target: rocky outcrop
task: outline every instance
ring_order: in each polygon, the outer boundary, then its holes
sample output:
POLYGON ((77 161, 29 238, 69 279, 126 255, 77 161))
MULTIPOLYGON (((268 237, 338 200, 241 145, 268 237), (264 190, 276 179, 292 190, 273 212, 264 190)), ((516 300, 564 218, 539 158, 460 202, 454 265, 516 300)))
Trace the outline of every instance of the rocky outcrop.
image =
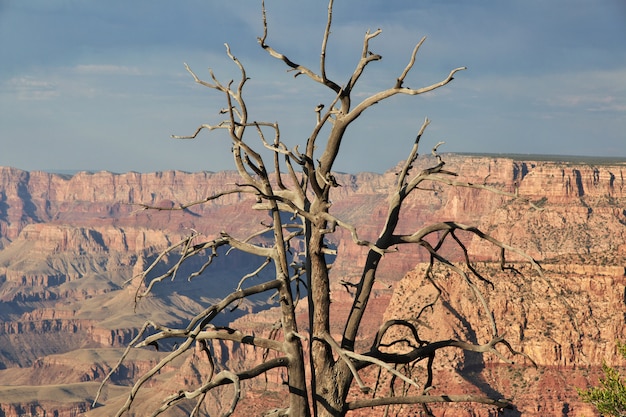
MULTIPOLYGON (((36 172, 30 173, 13 168, 0 167, 0 237, 10 241, 14 241, 27 224, 55 222, 62 224, 126 224, 136 227, 158 224, 167 230, 185 227, 184 222, 206 224, 225 206, 231 208, 246 199, 233 194, 182 211, 145 213, 137 204, 170 207, 182 202, 197 201, 224 190, 238 180, 235 172, 204 173, 187 173, 176 171, 143 174, 137 173, 116 174, 108 172, 89 173, 83 172, 70 176, 36 172)), ((451 170, 461 173, 472 183, 493 186, 508 192, 517 192, 531 199, 543 199, 552 204, 577 202, 581 199, 604 199, 607 206, 624 197, 626 190, 626 166, 618 164, 597 166, 547 161, 519 161, 503 158, 473 157, 449 155, 446 160, 451 170)), ((337 179, 341 186, 335 190, 333 201, 337 212, 344 214, 345 219, 358 224, 384 213, 386 192, 396 180, 395 169, 383 175, 368 173, 352 175, 338 174, 337 179)), ((504 197, 465 188, 458 188, 451 191, 442 190, 420 194, 406 209, 420 209, 420 216, 437 211, 439 215, 453 217, 460 221, 476 219, 504 201, 504 197)), ((217 217, 227 222, 230 230, 240 222, 230 216, 217 217)), ((428 158, 421 158, 418 165, 425 166, 433 162, 428 158)), ((626 222, 624 213, 617 210, 614 214, 626 222)))
POLYGON ((26 226, 33 223, 54 223, 68 225, 104 225, 108 224, 129 225, 133 228, 148 224, 153 227, 160 226, 167 230, 176 230, 192 226, 199 213, 208 214, 216 207, 240 203, 241 198, 234 194, 227 196, 218 203, 212 201, 185 211, 143 213, 137 205, 142 204, 169 208, 175 203, 201 200, 212 194, 223 190, 236 181, 236 175, 232 172, 208 173, 189 173, 174 171, 145 174, 135 173, 116 174, 109 172, 88 173, 81 172, 71 176, 37 172, 28 172, 13 168, 0 167, 0 237, 5 242, 15 240, 26 226))
POLYGON ((25 226, 16 241, 22 240, 35 243, 33 249, 47 254, 63 252, 69 252, 80 255, 85 253, 94 254, 111 251, 122 252, 140 252, 150 248, 161 248, 171 244, 170 239, 175 237, 158 230, 134 227, 125 229, 106 225, 102 226, 95 225, 87 227, 74 226, 62 224, 48 223, 38 223, 25 226))
MULTIPOLYGON (((505 335, 514 349, 526 355, 537 364, 536 370, 528 371, 530 361, 524 357, 511 355, 503 348, 499 349, 507 358, 526 365, 512 368, 497 356, 488 354, 483 356, 451 349, 444 353, 436 369, 440 376, 433 382, 437 387, 433 392, 469 393, 472 388, 482 386, 507 398, 515 398, 519 411, 528 416, 557 415, 566 404, 571 415, 578 415, 588 408, 577 399, 576 388, 582 388, 597 381, 601 363, 625 367, 626 361, 617 353, 616 342, 626 337, 626 326, 623 315, 614 313, 626 311, 626 279, 623 268, 624 257, 615 257, 612 265, 594 265, 594 259, 589 259, 586 265, 560 264, 545 264, 545 281, 520 266, 516 272, 503 272, 494 264, 477 265, 477 269, 490 278, 491 284, 475 281, 495 317, 499 335, 505 335), (450 379, 445 372, 456 368, 456 384, 449 383, 450 379), (538 396, 537 385, 544 388, 543 395, 538 396), (515 378, 503 376, 512 371, 515 378), (547 388, 551 395, 545 394, 547 388)), ((431 308, 426 307, 434 300, 439 291, 424 277, 425 265, 421 265, 405 276, 397 285, 385 315, 386 319, 405 319, 416 323, 421 339, 430 341, 461 338, 476 343, 486 343, 494 334, 479 300, 461 278, 445 270, 435 272, 436 283, 441 291, 442 302, 431 308)), ((404 329, 399 328, 389 332, 387 338, 413 338, 404 329)))
POLYGON ((91 404, 87 401, 69 404, 59 403, 55 401, 36 401, 26 404, 0 404, 0 416, 5 417, 36 417, 48 415, 47 410, 51 409, 55 410, 55 416, 62 417, 78 417, 91 408, 91 404))
MULTIPOLYGON (((255 264, 238 252, 216 257, 210 274, 190 282, 164 282, 132 312, 139 282, 126 283, 154 259, 156 253, 193 229, 210 239, 222 230, 244 238, 250 235, 249 223, 260 224, 268 214, 251 210, 252 200, 234 194, 183 210, 143 210, 139 203, 170 209, 183 202, 203 200, 237 182, 235 172, 204 173, 165 172, 144 174, 82 173, 70 176, 0 167, 0 345, 10 347, 0 352, 0 385, 55 384, 50 375, 62 376, 58 384, 88 384, 101 379, 112 360, 94 357, 74 366, 71 357, 50 356, 65 352, 76 357, 87 349, 121 347, 134 337, 144 320, 151 318, 161 323, 184 321, 192 311, 225 294, 255 264)), ((441 389, 455 386, 442 381, 472 382, 473 390, 490 389, 519 398, 528 405, 523 415, 593 415, 577 399, 570 387, 594 383, 602 360, 620 364, 614 354, 614 340, 626 338, 623 317, 614 311, 624 311, 624 276, 626 265, 626 164, 604 164, 527 161, 503 158, 448 155, 446 167, 474 184, 524 196, 525 200, 468 187, 449 188, 434 181, 406 201, 399 231, 408 234, 433 221, 452 220, 479 227, 507 243, 518 246, 542 261, 553 288, 529 274, 526 281, 517 275, 497 272, 492 262, 499 252, 468 234, 458 233, 470 253, 494 279, 497 290, 484 289, 498 318, 499 330, 541 366, 534 372, 525 367, 505 367, 495 357, 478 358, 450 352, 445 362, 455 368, 454 377, 439 376, 441 389)), ((373 334, 384 318, 412 316, 432 295, 432 287, 422 285, 416 264, 427 260, 428 252, 402 247, 384 257, 374 296, 369 305, 362 335, 373 334)), ((331 213, 357 227, 361 239, 375 240, 387 212, 387 193, 397 179, 395 168, 384 174, 337 174, 331 213)), ((446 276, 442 285, 451 308, 433 311, 427 321, 442 333, 427 335, 434 338, 460 334, 482 342, 490 335, 477 325, 484 319, 473 298, 461 284, 446 276), (450 318, 465 315, 468 321, 459 323, 450 318)), ((327 238, 338 253, 332 272, 332 307, 338 321, 332 332, 337 339, 353 298, 340 281, 354 282, 360 274, 358 266, 366 255, 366 248, 353 244, 349 234, 340 230, 327 238)), ((239 313, 219 318, 253 334, 267 333, 277 318, 256 299, 239 313), (241 315, 252 310, 256 315, 241 315)), ((262 351, 225 343, 213 347, 221 361, 236 366, 244 361, 263 361, 262 351)), ((206 365, 200 352, 194 352, 177 367, 176 383, 189 384, 201 380, 206 365)), ((118 382, 125 383, 152 362, 133 358, 118 382)), ((256 395, 264 389, 246 381, 250 413, 267 395, 256 395)), ((36 412, 41 405, 27 399, 10 409, 36 412)), ((452 409, 440 414, 487 415, 465 409, 452 409)), ((283 376, 278 373, 269 376, 267 384, 280 384, 283 376)), ((415 169, 433 164, 432 158, 419 158, 415 169)), ((456 248, 446 255, 459 260, 462 252, 456 248)), ((300 303, 299 318, 306 318, 305 303, 300 303)), ((186 270, 191 272, 201 267, 201 259, 186 270)), ((80 397, 67 399, 82 404, 80 397)), ((164 261, 175 262, 175 255, 164 261)))

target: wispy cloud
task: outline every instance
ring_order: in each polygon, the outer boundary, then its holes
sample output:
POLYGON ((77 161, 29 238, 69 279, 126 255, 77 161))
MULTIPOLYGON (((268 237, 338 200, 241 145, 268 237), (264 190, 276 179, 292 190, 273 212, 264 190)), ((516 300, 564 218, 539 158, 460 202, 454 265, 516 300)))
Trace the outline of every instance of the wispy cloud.
POLYGON ((583 71, 551 77, 542 83, 545 93, 544 97, 541 101, 547 106, 560 108, 593 112, 626 112, 626 106, 626 84, 622 81, 626 79, 626 67, 621 69, 601 71, 583 71))
POLYGON ((555 107, 576 108, 596 112, 604 111, 613 112, 626 112, 626 101, 623 99, 619 99, 612 95, 584 94, 567 94, 561 96, 553 97, 546 100, 546 104, 555 107))
POLYGON ((549 110, 568 111, 591 111, 624 112, 626 108, 626 67, 612 70, 592 71, 582 70, 557 73, 551 72, 540 75, 505 75, 478 77, 472 78, 467 85, 459 82, 458 86, 469 93, 494 102, 508 101, 525 105, 527 109, 536 110, 538 106, 549 110))
POLYGON ((137 67, 103 64, 83 64, 70 67, 48 67, 46 72, 36 71, 11 78, 2 83, 0 94, 8 94, 13 100, 28 101, 38 100, 37 101, 57 99, 63 96, 75 97, 120 97, 129 95, 127 90, 117 90, 110 88, 110 76, 119 79, 116 85, 127 85, 135 80, 136 76, 147 75, 137 67))
POLYGON ((30 76, 20 76, 9 79, 6 84, 8 91, 13 94, 17 100, 46 100, 51 99, 59 95, 58 87, 57 83, 30 76))

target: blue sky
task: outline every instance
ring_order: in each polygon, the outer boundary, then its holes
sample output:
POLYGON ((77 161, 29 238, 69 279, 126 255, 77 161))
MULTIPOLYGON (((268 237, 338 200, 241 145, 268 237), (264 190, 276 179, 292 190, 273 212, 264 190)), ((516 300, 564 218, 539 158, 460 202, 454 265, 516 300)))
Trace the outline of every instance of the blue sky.
MULTIPOLYGON (((314 122, 313 108, 331 97, 323 88, 302 76, 294 79, 284 66, 261 50, 255 39, 261 34, 260 0, 215 1, 209 0, 104 0, 0 0, 0 165, 30 170, 69 170, 152 171, 174 169, 190 171, 231 169, 228 138, 221 133, 202 134, 194 141, 175 141, 169 135, 192 133, 199 124, 219 122, 218 110, 225 106, 221 95, 195 84, 182 65, 185 61, 202 77, 209 79, 209 66, 224 83, 239 74, 224 52, 225 41, 245 66, 251 79, 245 93, 252 119, 280 122, 283 140, 292 146, 305 140, 314 122)), ((428 37, 405 84, 414 88, 442 80, 453 67, 468 66, 449 86, 425 96, 393 98, 367 111, 349 134, 335 169, 349 172, 370 171, 383 172, 404 158, 424 117, 432 119, 424 139, 422 153, 441 140, 446 152, 557 154, 626 157, 626 2, 622 0, 510 0, 506 1, 420 0, 336 0, 328 58, 328 76, 341 84, 348 78, 358 59, 365 30, 381 28, 384 32, 371 42, 371 50, 384 58, 372 64, 356 93, 358 98, 390 86, 405 66, 412 48, 423 35, 428 37)), ((317 71, 321 39, 326 17, 326 1, 267 1, 270 46, 317 71)))

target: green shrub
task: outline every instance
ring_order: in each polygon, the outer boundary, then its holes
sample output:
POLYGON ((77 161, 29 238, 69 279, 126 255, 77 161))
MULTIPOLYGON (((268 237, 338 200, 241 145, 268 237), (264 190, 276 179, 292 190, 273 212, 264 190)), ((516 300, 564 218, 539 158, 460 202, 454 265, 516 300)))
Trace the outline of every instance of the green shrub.
MULTIPOLYGON (((584 402, 591 403, 598 409, 601 414, 608 416, 622 417, 626 416, 626 380, 616 369, 609 366, 604 362, 602 366, 604 374, 604 378, 600 378, 600 386, 596 387, 592 387, 586 390, 578 390, 579 395, 584 402)), ((626 344, 618 344, 618 348, 621 354, 626 358, 626 344)))

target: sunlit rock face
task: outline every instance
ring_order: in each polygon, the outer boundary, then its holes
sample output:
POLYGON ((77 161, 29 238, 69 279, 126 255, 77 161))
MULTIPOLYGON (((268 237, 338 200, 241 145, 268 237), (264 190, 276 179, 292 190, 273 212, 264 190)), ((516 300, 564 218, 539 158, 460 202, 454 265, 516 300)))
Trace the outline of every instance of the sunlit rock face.
MULTIPOLYGON (((143 210, 143 204, 168 209, 231 189, 239 181, 235 172, 83 173, 67 176, 0 167, 0 385, 62 386, 75 397, 49 394, 60 401, 44 401, 25 389, 17 401, 6 402, 0 389, 0 409, 3 413, 78 415, 91 407, 81 394, 92 392, 146 319, 169 324, 184 322, 190 314, 230 291, 244 274, 258 268, 258 261, 237 252, 219 255, 209 273, 189 283, 182 277, 158 286, 154 296, 135 305, 135 293, 143 284, 130 280, 147 266, 159 252, 193 230, 210 240, 223 230, 244 239, 269 220, 268 212, 252 210, 254 195, 231 195, 183 210, 143 210)), ((626 266, 626 165, 518 160, 502 158, 447 155, 445 168, 460 175, 454 179, 497 189, 508 195, 467 187, 452 188, 438 183, 427 183, 404 206, 398 233, 411 233, 432 222, 452 220, 477 227, 508 244, 518 246, 541 262, 547 282, 523 269, 524 279, 510 271, 503 273, 495 262, 500 251, 465 232, 457 235, 494 285, 481 287, 497 320, 499 333, 505 333, 515 349, 528 355, 540 366, 534 369, 525 358, 512 368, 493 354, 480 358, 450 350, 437 371, 438 389, 461 393, 497 392, 523 405, 523 415, 594 415, 592 410, 578 401, 574 387, 595 383, 601 361, 620 365, 614 341, 626 339, 624 323, 626 266), (512 199, 509 194, 517 194, 524 199, 512 199)), ((386 319, 412 317, 432 296, 432 286, 423 280, 421 262, 429 260, 425 250, 404 246, 385 256, 363 326, 360 348, 367 349, 366 339, 386 319)), ((331 214, 357 226, 360 239, 375 240, 386 217, 389 190, 395 187, 400 166, 385 173, 335 174, 340 187, 333 189, 331 214)), ((423 336, 427 340, 461 336, 483 343, 491 336, 475 299, 461 281, 442 272, 442 284, 450 308, 431 310, 423 336), (451 319, 452 309, 468 319, 461 323, 451 319)), ((341 281, 356 282, 367 249, 354 244, 348 232, 339 230, 327 238, 338 253, 332 272, 333 336, 338 339, 353 298, 341 281)), ((270 330, 277 317, 265 300, 256 300, 220 320, 261 335, 270 330)), ((234 366, 263 360, 263 352, 224 343, 214 348, 219 359, 234 366)), ((172 346, 162 346, 160 351, 146 350, 128 363, 124 371, 113 378, 122 385, 144 371, 172 346)), ((188 384, 201 380, 202 352, 193 352, 178 365, 174 382, 188 384)), ((249 395, 241 406, 255 415, 265 401, 280 407, 281 398, 260 394, 265 388, 249 382, 249 395)), ((437 415, 489 415, 489 408, 454 407, 435 410, 437 415)), ((455 261, 462 260, 462 250, 450 244, 444 252, 455 261)), ((274 374, 261 384, 281 385, 283 376, 274 374)), ((415 163, 414 172, 435 162, 422 157, 415 163)), ((297 313, 305 329, 306 305, 302 302, 297 313)), ((112 415, 105 406, 92 411, 93 415, 112 415)), ((154 396, 163 396, 164 389, 154 387, 154 396)), ((201 259, 187 269, 194 271, 202 265, 201 259)))

